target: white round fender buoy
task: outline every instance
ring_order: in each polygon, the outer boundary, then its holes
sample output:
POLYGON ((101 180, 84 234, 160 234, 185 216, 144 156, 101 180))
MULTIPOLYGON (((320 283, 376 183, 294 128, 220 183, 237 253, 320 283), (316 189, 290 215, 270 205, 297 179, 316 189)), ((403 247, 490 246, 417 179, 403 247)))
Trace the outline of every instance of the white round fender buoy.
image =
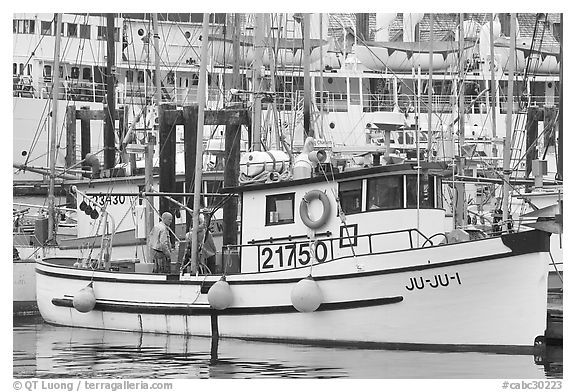
POLYGON ((78 311, 82 313, 87 313, 93 310, 96 303, 96 299, 93 288, 93 284, 91 281, 90 284, 84 288, 79 291, 73 298, 73 307, 78 311))
POLYGON ((323 298, 322 293, 318 285, 311 276, 309 276, 301 280, 295 285, 291 292, 291 301, 294 307, 300 312, 312 312, 318 309, 322 302, 323 298))
POLYGON ((225 277, 223 277, 211 286, 208 292, 208 301, 211 307, 218 310, 223 310, 227 308, 231 305, 233 297, 230 285, 226 282, 225 277))

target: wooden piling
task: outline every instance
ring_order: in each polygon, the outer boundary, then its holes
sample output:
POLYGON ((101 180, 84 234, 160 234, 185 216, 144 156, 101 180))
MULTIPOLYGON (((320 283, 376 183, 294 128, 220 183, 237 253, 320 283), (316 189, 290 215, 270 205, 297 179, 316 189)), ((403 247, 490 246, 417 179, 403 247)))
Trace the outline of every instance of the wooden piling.
POLYGON ((115 33, 114 22, 114 14, 108 13, 106 16, 107 23, 106 27, 107 37, 107 60, 106 81, 107 101, 105 106, 105 110, 104 145, 104 168, 109 169, 113 168, 115 164, 116 153, 115 138, 115 114, 116 114, 114 93, 115 85, 115 43, 114 37, 115 33))
MULTIPOLYGON (((240 154, 241 124, 227 124, 225 128, 225 154, 224 183, 224 187, 235 187, 238 186, 240 154)), ((237 232, 238 198, 232 197, 223 205, 223 245, 237 245, 237 232)))
MULTIPOLYGON (((169 112, 176 110, 176 105, 172 104, 161 104, 158 109, 159 119, 159 143, 160 165, 160 171, 159 188, 160 192, 176 192, 176 182, 175 171, 176 163, 176 133, 175 122, 171 121, 172 117, 169 112)), ((164 198, 160 198, 159 211, 161 214, 166 211, 170 211, 174 217, 175 209, 171 202, 164 198)), ((175 228, 175 218, 170 226, 173 232, 175 228)), ((171 243, 174 244, 175 238, 171 233, 171 243)))
POLYGON ((217 310, 211 308, 211 362, 213 363, 218 360, 218 350, 219 338, 218 319, 217 310))
MULTIPOLYGON (((197 124, 198 118, 198 104, 183 107, 184 137, 185 167, 185 191, 190 193, 193 189, 194 176, 196 172, 196 146, 198 134, 197 124)), ((192 215, 186 212, 186 232, 188 232, 192 224, 192 215)), ((188 196, 186 204, 188 208, 193 209, 193 198, 188 196)))
MULTIPOLYGON (((85 159, 87 154, 89 154, 91 150, 91 140, 90 119, 85 116, 80 116, 81 130, 81 159, 85 159)), ((82 164, 82 168, 86 170, 90 170, 90 165, 82 164)), ((82 109, 85 110, 85 108, 82 109)))
POLYGON ((73 105, 66 107, 65 121, 66 125, 66 155, 65 157, 66 167, 70 167, 76 163, 76 107, 73 105))

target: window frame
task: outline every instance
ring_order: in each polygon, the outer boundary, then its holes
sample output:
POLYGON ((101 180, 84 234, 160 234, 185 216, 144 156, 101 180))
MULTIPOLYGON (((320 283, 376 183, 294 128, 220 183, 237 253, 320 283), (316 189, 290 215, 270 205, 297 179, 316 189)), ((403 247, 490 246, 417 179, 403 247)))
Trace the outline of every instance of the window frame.
POLYGON ((295 213, 296 215, 295 206, 295 192, 291 192, 289 193, 284 193, 271 195, 267 195, 265 199, 265 226, 274 226, 290 224, 295 224, 295 213), (276 212, 268 208, 271 206, 271 200, 291 200, 292 204, 292 220, 286 220, 275 222, 270 222, 270 212, 276 212))
POLYGON ((41 25, 40 34, 46 36, 54 35, 53 30, 53 22, 51 21, 41 21, 41 25))
POLYGON ((67 30, 66 30, 68 38, 69 37, 78 37, 78 24, 76 23, 67 23, 67 30))
MULTIPOLYGON (((340 205, 342 209, 346 215, 361 213, 363 209, 362 203, 363 195, 363 189, 364 183, 362 179, 354 179, 356 180, 344 181, 338 183, 338 196, 340 201, 340 205), (342 192, 341 186, 344 184, 350 184, 358 182, 360 186, 357 190, 359 193, 359 202, 360 204, 357 210, 349 211, 346 210, 344 200, 345 196, 349 196, 342 192)), ((354 191, 355 190, 345 190, 346 193, 354 191)))
POLYGON ((367 179, 366 188, 366 211, 388 210, 401 209, 405 208, 405 204, 404 202, 405 196, 404 175, 400 174, 394 174, 396 175, 383 176, 375 177, 367 179), (395 178, 398 182, 400 193, 398 199, 398 205, 381 207, 381 206, 374 208, 370 208, 370 199, 372 194, 371 189, 371 184, 380 180, 390 179, 395 178))
POLYGON ((91 26, 87 24, 80 24, 79 33, 79 38, 86 39, 90 39, 91 37, 91 26))
POLYGON ((420 173, 421 180, 421 184, 429 186, 428 187, 427 191, 428 195, 427 199, 423 199, 424 191, 422 187, 420 187, 420 205, 418 206, 415 200, 413 204, 409 204, 409 197, 414 196, 417 201, 418 200, 416 192, 409 193, 408 191, 409 187, 408 182, 409 180, 414 181, 415 186, 418 176, 417 174, 405 174, 406 180, 406 198, 405 209, 414 209, 418 208, 423 209, 429 209, 434 208, 436 195, 434 194, 435 188, 433 177, 435 177, 427 173, 420 173), (423 200, 427 200, 428 205, 423 205, 422 202, 423 200))

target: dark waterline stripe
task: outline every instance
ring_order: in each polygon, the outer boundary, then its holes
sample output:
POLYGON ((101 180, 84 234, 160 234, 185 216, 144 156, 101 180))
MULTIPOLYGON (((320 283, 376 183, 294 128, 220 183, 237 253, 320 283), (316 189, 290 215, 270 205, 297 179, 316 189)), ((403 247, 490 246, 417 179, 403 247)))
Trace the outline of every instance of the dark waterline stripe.
MULTIPOLYGON (((170 306, 161 304, 143 303, 114 303, 104 300, 96 302, 94 310, 123 313, 152 314, 203 316, 214 314, 226 316, 229 315, 261 315, 272 314, 299 313, 292 305, 253 307, 241 307, 231 308, 224 310, 217 310, 207 307, 197 307, 183 305, 177 306, 170 306)), ((323 303, 315 312, 363 308, 393 304, 403 301, 403 296, 390 297, 373 299, 328 303, 323 303)), ((73 300, 70 298, 52 298, 52 304, 59 307, 73 307, 73 300)))

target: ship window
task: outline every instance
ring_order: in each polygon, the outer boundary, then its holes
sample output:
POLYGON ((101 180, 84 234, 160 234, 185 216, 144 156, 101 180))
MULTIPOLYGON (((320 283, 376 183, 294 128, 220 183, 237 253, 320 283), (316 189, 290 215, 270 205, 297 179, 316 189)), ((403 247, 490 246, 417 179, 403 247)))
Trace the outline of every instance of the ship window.
POLYGON ((193 73, 192 76, 192 85, 198 85, 199 81, 199 77, 197 73, 193 73))
POLYGON ((71 66, 71 71, 70 75, 71 79, 78 79, 79 77, 79 67, 77 67, 73 66, 72 68, 71 66))
MULTIPOLYGON (((433 192, 434 188, 433 177, 426 174, 420 174, 420 185, 419 189, 420 197, 419 203, 421 208, 432 208, 434 203, 433 192)), ((417 175, 406 175, 406 208, 417 208, 417 175)))
POLYGON ((41 34, 44 35, 52 35, 52 22, 50 21, 41 21, 41 34))
POLYGON ((27 75, 30 76, 32 75, 32 64, 28 64, 27 67, 27 75))
POLYGON ((382 209, 387 209, 402 208, 403 203, 402 182, 402 176, 396 175, 398 176, 391 176, 369 179, 367 182, 367 210, 382 209))
POLYGON ((140 83, 144 83, 144 71, 140 70, 138 72, 137 82, 140 83))
POLYGON ((266 199, 266 212, 265 225, 267 226, 294 223, 294 207, 295 193, 289 193, 287 194, 282 194, 267 196, 266 199))
POLYGON ((74 23, 68 23, 67 26, 67 32, 69 37, 77 37, 78 33, 78 25, 74 23))
POLYGON ((80 38, 90 39, 91 34, 90 33, 90 25, 82 24, 80 26, 80 38))
POLYGON ((45 65, 44 68, 44 73, 43 75, 45 79, 45 81, 50 81, 52 76, 52 66, 50 65, 45 65))
POLYGON ((18 75, 18 65, 17 63, 13 63, 13 75, 18 75))
POLYGON ((106 38, 106 26, 97 26, 97 39, 101 40, 105 40, 106 38))
POLYGON ((25 64, 21 63, 19 65, 19 75, 24 75, 24 65, 25 64))
POLYGON ((128 83, 132 83, 134 78, 134 72, 131 70, 127 70, 126 73, 126 78, 128 83))
POLYGON ((82 71, 82 79, 85 80, 91 81, 92 77, 92 75, 91 68, 87 67, 84 67, 82 71))
POLYGON ((352 181, 343 182, 339 184, 339 196, 341 207, 345 214, 357 213, 361 211, 362 189, 362 180, 352 181))
POLYGON ((168 85, 174 85, 174 80, 175 78, 174 73, 173 71, 169 71, 166 76, 166 80, 168 85))

